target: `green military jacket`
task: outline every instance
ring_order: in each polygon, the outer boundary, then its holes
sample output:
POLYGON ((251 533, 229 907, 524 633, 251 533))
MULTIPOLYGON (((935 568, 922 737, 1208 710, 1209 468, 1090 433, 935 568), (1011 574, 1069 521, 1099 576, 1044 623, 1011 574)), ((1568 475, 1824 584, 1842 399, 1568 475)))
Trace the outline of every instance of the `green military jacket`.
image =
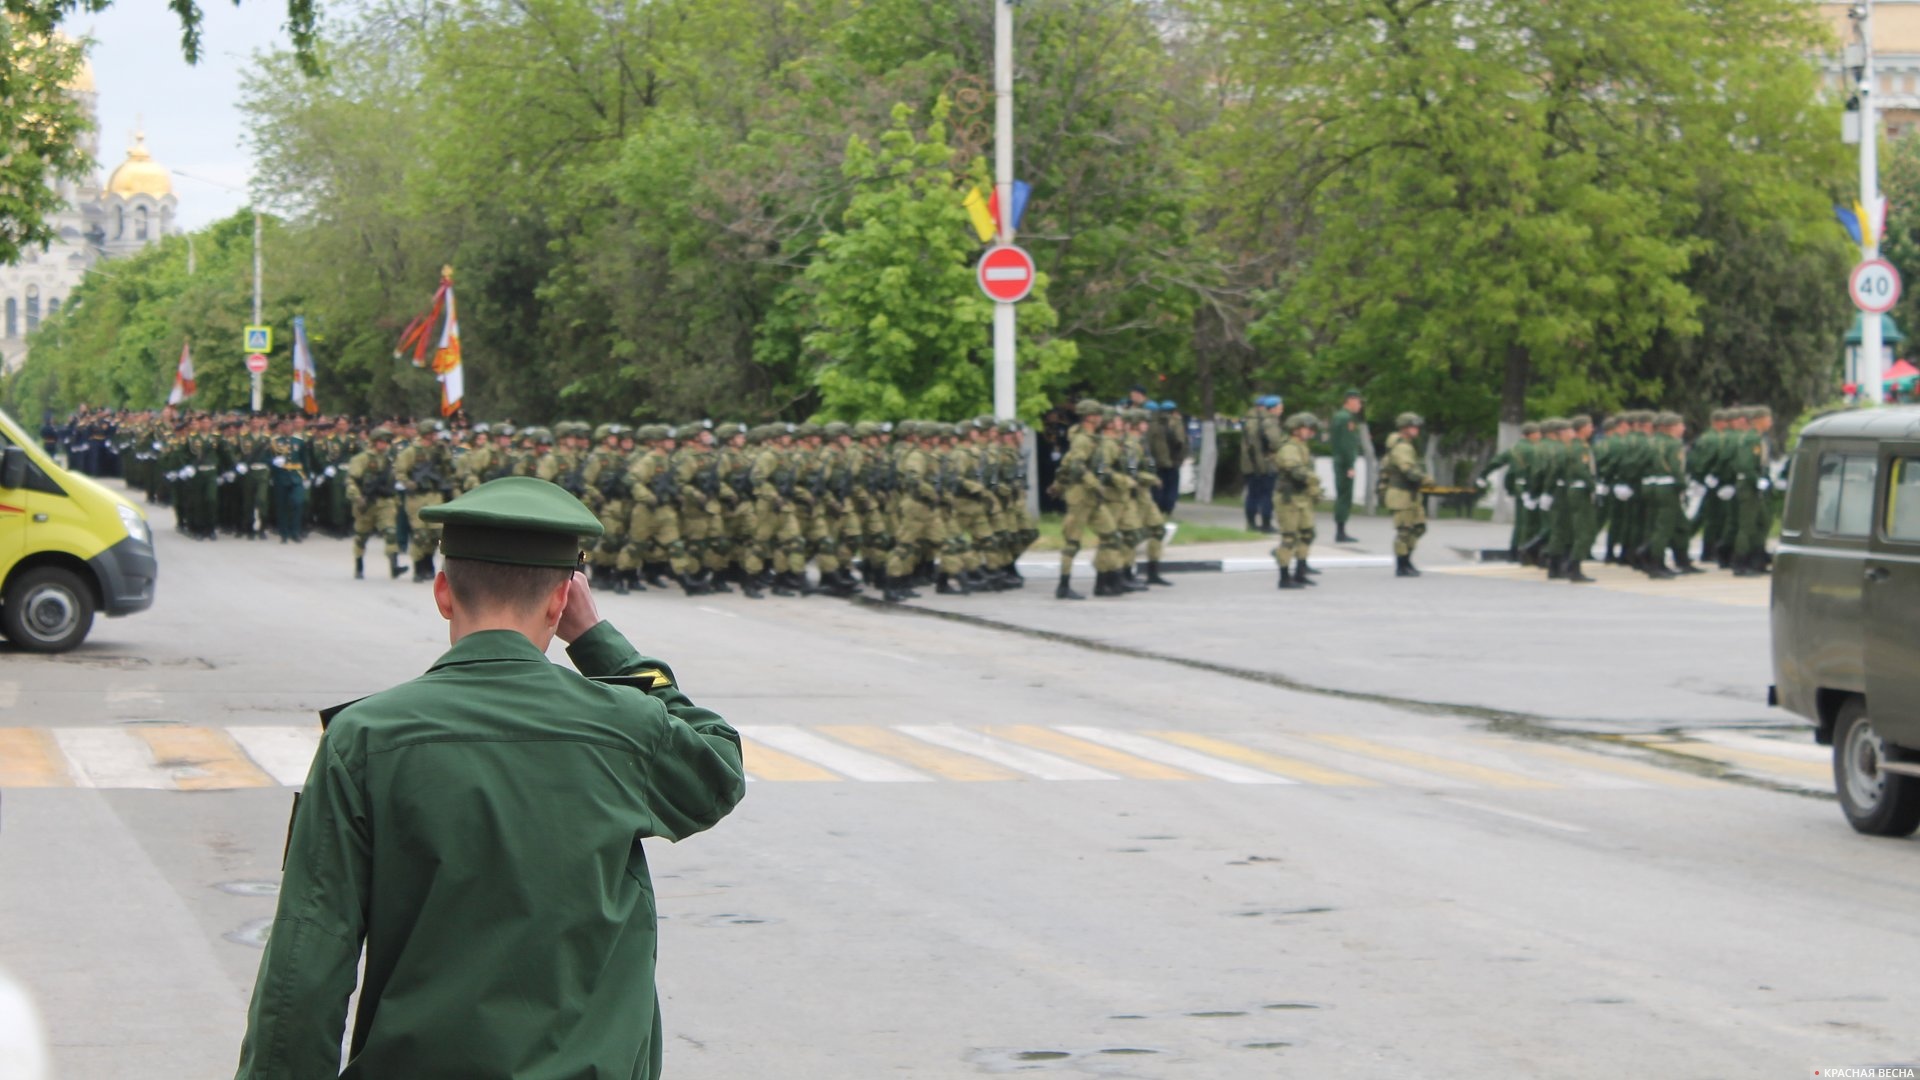
POLYGON ((1337 473, 1342 472, 1355 463, 1361 453, 1363 419, 1360 414, 1350 412, 1343 408, 1334 412, 1328 430, 1328 436, 1337 473))
POLYGON ((466 635, 417 679, 323 714, 329 721, 291 823, 279 904, 254 991, 237 1080, 436 1078, 598 1077, 649 1080, 661 1073, 661 1028, 655 987, 656 907, 641 840, 683 838, 714 825, 744 797, 745 784, 739 736, 723 719, 686 698, 666 664, 640 656, 610 624, 601 622, 567 649, 579 673, 552 663, 517 631, 487 630, 466 635), (338 1071, 342 1032, 364 940, 365 971, 346 1067, 338 1071))

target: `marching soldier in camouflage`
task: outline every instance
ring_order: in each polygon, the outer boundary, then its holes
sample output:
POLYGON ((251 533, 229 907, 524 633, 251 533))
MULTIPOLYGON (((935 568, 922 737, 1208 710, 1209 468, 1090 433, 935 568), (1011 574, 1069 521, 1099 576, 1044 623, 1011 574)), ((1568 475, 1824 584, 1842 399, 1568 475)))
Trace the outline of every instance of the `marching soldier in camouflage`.
POLYGON ((593 432, 594 447, 586 456, 581 467, 582 501, 601 523, 603 530, 590 555, 591 585, 597 588, 611 588, 616 594, 625 595, 636 586, 643 592, 645 587, 618 570, 619 557, 627 542, 626 532, 631 512, 627 499, 627 452, 620 447, 626 430, 621 424, 600 424, 593 432))
POLYGON ((400 551, 396 527, 396 507, 398 484, 390 449, 394 432, 385 427, 377 427, 369 435, 369 445, 353 457, 346 469, 346 495, 353 510, 353 539, 354 575, 356 579, 364 578, 364 555, 368 537, 377 532, 383 537, 391 578, 397 578, 407 569, 398 563, 400 551))
POLYGON ((1429 479, 1417 450, 1417 440, 1424 421, 1418 414, 1407 412, 1396 417, 1396 432, 1389 437, 1387 455, 1382 467, 1383 503, 1392 514, 1395 532, 1396 577, 1418 577, 1421 572, 1413 565, 1412 556, 1426 530, 1426 517, 1422 491, 1429 479))
POLYGON ((404 509, 411 531, 410 557, 416 582, 431 582, 435 575, 434 556, 439 540, 438 528, 420 517, 420 511, 429 506, 438 505, 448 499, 455 481, 446 425, 440 421, 432 421, 422 426, 418 440, 399 451, 394 460, 394 468, 404 500, 404 509))
POLYGON ((1287 436, 1274 455, 1275 509, 1280 533, 1278 544, 1273 553, 1279 568, 1278 589, 1291 589, 1318 585, 1311 578, 1307 561, 1315 535, 1315 512, 1322 490, 1313 462, 1310 444, 1319 427, 1318 418, 1310 413, 1299 413, 1285 421, 1287 436))

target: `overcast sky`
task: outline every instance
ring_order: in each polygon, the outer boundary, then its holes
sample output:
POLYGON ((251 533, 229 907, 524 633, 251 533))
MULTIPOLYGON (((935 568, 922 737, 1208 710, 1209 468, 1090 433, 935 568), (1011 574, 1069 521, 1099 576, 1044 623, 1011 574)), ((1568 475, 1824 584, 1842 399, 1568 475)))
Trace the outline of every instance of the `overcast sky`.
POLYGON ((160 0, 121 0, 103 13, 73 17, 67 28, 77 36, 89 35, 96 41, 90 54, 98 90, 100 162, 103 180, 124 158, 136 126, 143 125, 154 160, 173 170, 179 222, 185 229, 199 228, 247 204, 245 189, 252 170, 243 142, 243 119, 237 108, 241 77, 255 52, 283 44, 284 0, 244 0, 237 8, 228 0, 202 0, 204 15, 201 63, 189 66, 180 56, 178 20, 160 0))

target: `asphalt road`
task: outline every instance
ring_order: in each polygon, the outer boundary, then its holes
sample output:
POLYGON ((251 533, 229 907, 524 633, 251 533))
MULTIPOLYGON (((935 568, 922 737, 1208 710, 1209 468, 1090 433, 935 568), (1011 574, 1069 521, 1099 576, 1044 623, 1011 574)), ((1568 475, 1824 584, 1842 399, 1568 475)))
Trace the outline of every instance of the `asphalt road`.
MULTIPOLYGON (((1118 601, 1058 604, 1044 591, 916 602, 910 611, 830 600, 605 596, 602 611, 643 649, 673 661, 686 691, 747 731, 753 784, 742 807, 713 832, 649 852, 659 892, 669 1077, 956 1078, 1012 1072, 1101 1077, 1807 1076, 1815 1069, 1915 1061, 1912 909, 1920 878, 1914 844, 1856 837, 1818 789, 1819 750, 1765 701, 1765 587, 1715 576, 1653 589, 1622 574, 1580 589, 1439 559, 1419 581, 1331 563, 1316 591, 1278 593, 1264 574, 1186 575, 1176 587, 1118 601)), ((147 615, 100 623, 84 649, 60 658, 0 655, 0 961, 38 997, 66 1080, 201 1078, 231 1072, 278 868, 291 791, 317 732, 313 711, 418 674, 447 644, 424 585, 350 578, 344 544, 193 543, 161 531, 161 600, 147 615)))

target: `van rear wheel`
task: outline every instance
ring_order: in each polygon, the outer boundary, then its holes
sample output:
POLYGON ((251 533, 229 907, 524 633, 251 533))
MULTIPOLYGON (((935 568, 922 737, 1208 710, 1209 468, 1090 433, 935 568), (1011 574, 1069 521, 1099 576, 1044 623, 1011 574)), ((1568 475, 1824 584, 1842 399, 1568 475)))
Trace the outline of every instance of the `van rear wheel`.
POLYGON ((1837 795, 1846 818, 1855 830, 1867 835, 1905 837, 1920 829, 1920 779, 1885 770, 1886 762, 1900 759, 1899 749, 1886 743, 1874 730, 1862 699, 1850 699, 1840 710, 1835 727, 1833 763, 1837 795))
POLYGON ((92 593, 79 576, 64 568, 49 566, 25 571, 8 584, 0 611, 0 628, 15 646, 34 652, 61 652, 77 647, 90 631, 95 612, 92 593))

